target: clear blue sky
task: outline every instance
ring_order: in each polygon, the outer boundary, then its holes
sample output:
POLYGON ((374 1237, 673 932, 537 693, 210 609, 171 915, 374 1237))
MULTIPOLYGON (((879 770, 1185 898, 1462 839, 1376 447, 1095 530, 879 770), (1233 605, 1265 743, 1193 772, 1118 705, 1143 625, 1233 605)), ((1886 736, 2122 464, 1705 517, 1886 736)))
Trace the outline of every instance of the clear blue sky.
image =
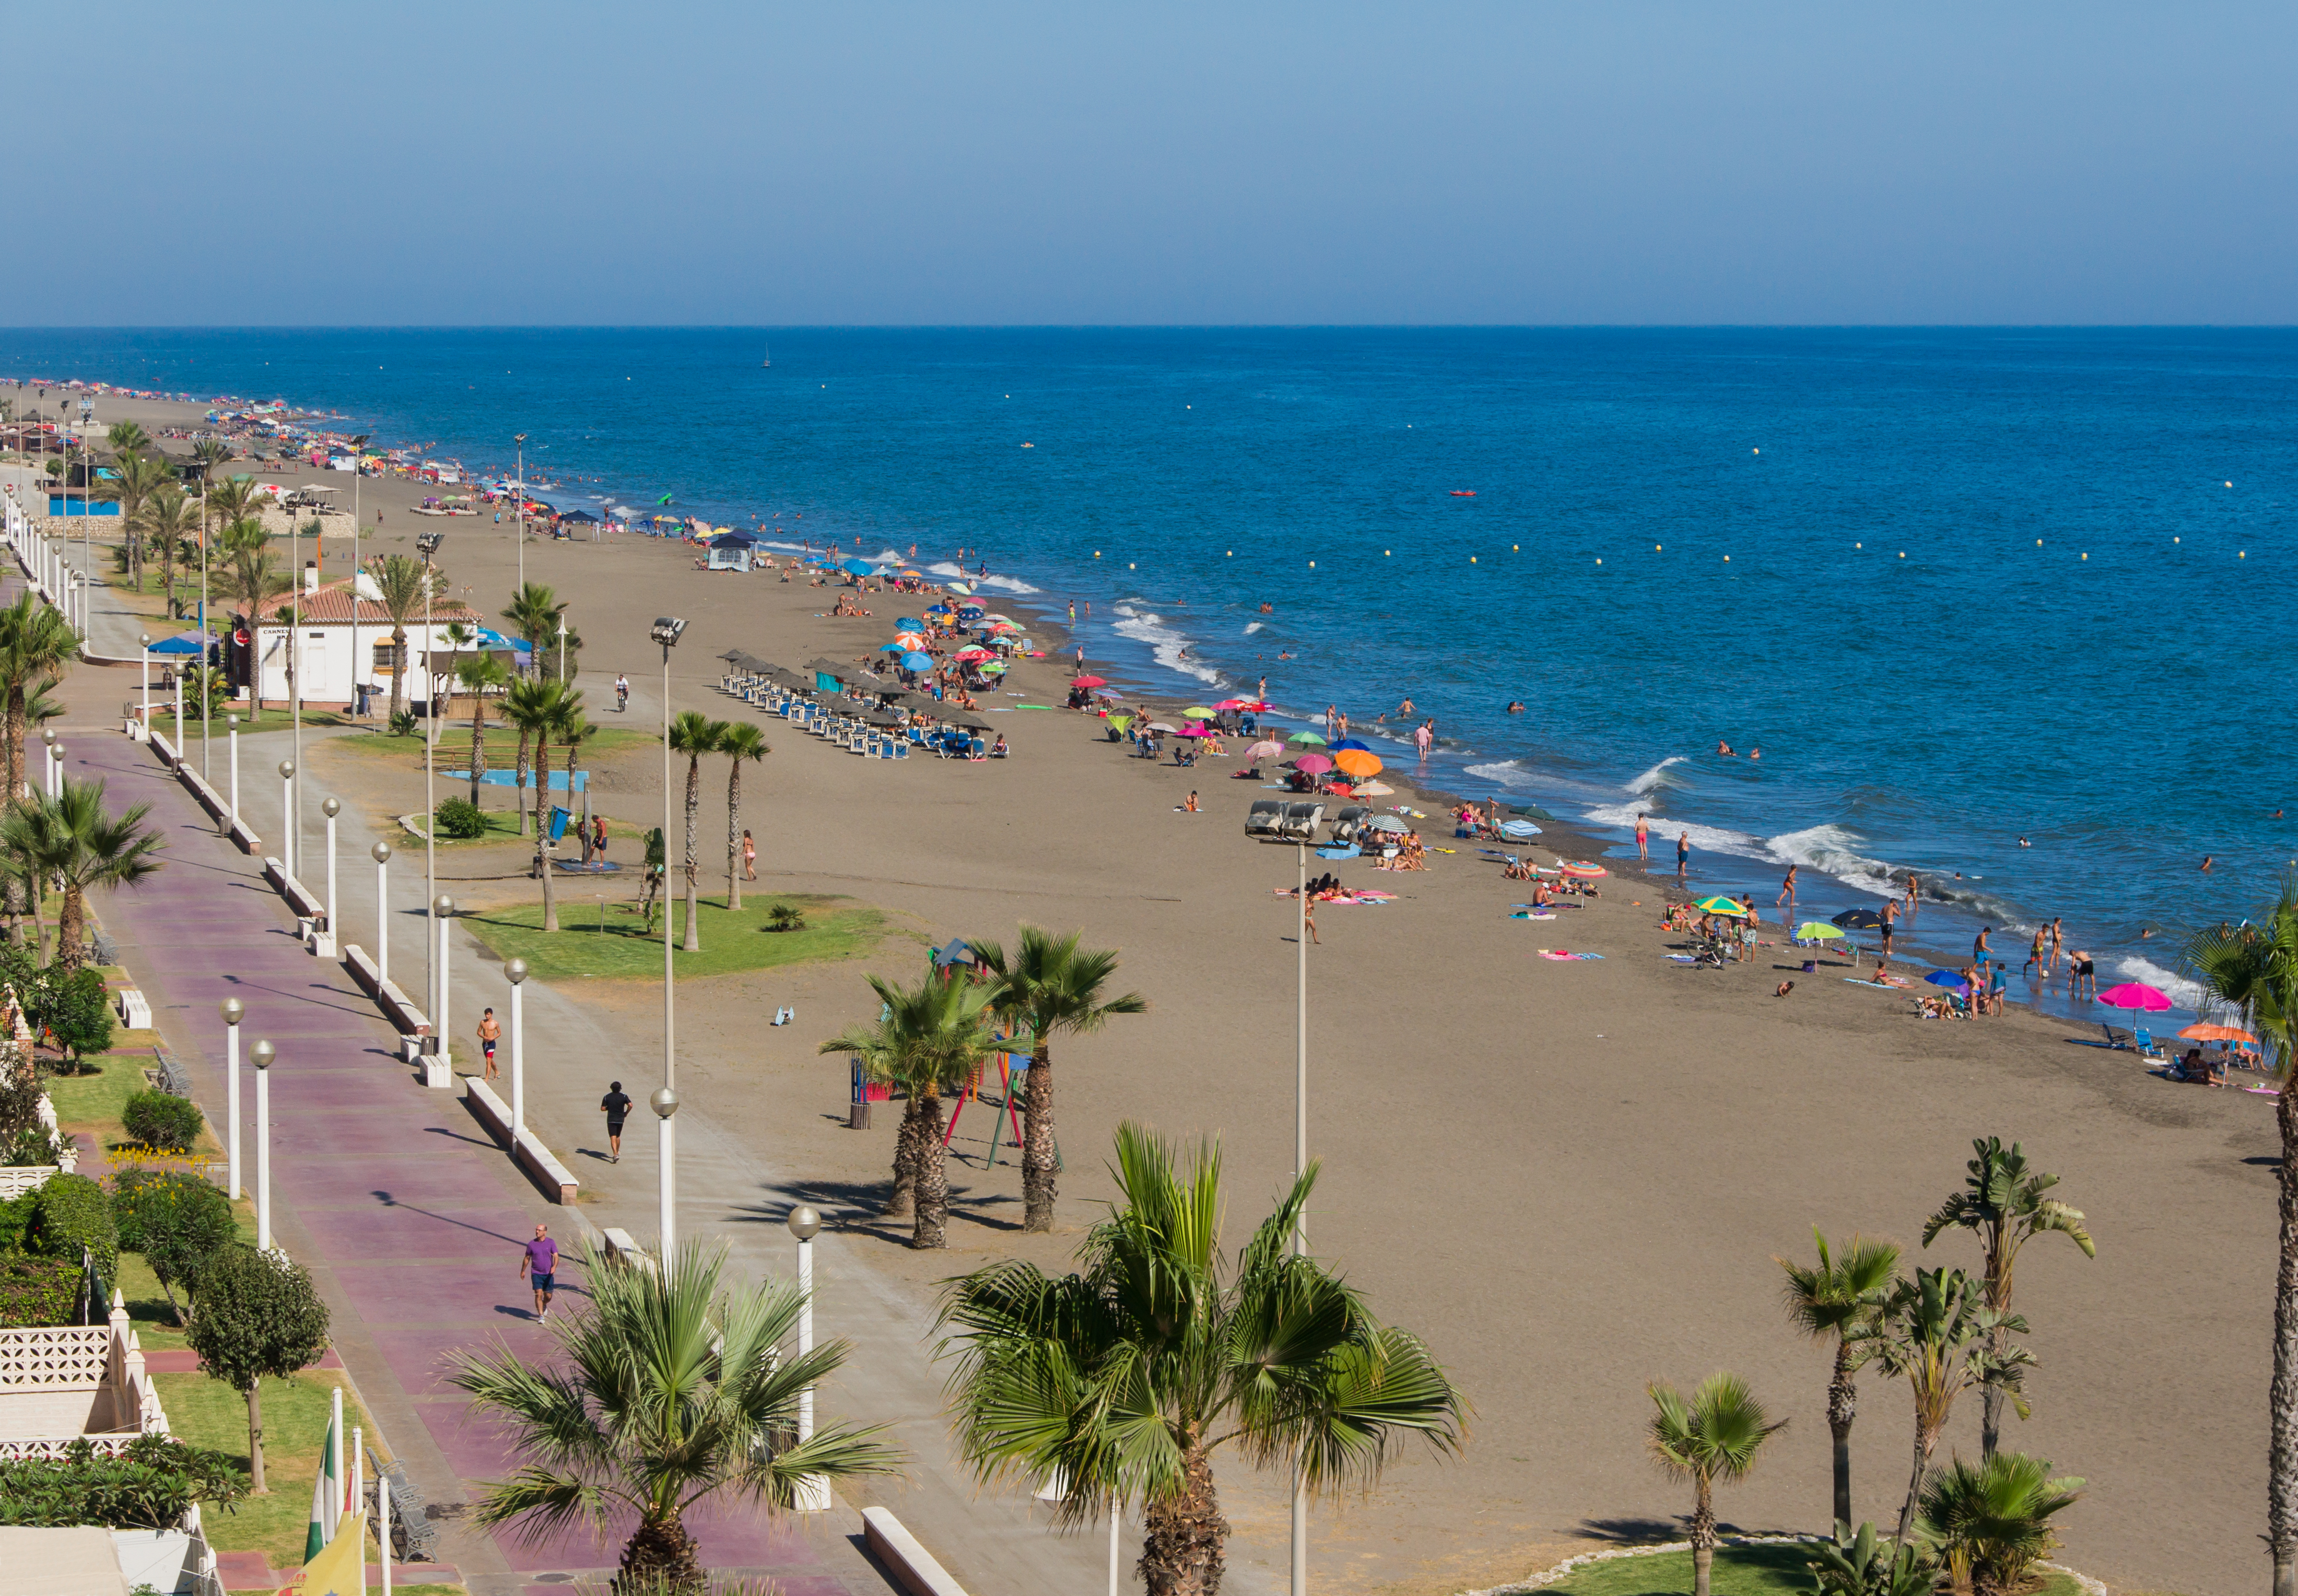
POLYGON ((22 324, 2288 323, 2298 283, 2298 10, 2286 4, 334 4, 21 7, 3 25, 19 154, 89 244, 0 248, 0 319, 22 324))

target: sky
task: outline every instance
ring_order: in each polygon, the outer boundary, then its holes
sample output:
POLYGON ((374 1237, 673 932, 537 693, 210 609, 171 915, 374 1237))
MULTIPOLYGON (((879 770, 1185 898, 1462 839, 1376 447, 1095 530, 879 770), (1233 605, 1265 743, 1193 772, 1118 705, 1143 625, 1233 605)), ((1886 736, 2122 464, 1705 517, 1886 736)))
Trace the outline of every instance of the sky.
POLYGON ((0 29, 46 203, 11 215, 41 241, 69 214, 79 246, 0 248, 1 320, 43 325, 2287 324, 2298 284, 2297 7, 2257 3, 1719 4, 1191 4, 506 3, 198 6, 124 0, 103 9, 21 7, 0 29))

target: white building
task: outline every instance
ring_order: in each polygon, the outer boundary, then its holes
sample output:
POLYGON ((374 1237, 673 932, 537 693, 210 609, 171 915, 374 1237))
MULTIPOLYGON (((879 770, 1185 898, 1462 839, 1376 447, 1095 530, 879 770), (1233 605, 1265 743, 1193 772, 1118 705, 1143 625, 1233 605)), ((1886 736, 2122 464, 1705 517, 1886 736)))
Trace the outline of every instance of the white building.
MULTIPOLYGON (((254 633, 254 667, 263 699, 284 702, 290 695, 288 667, 290 647, 301 649, 295 670, 302 697, 308 705, 353 704, 356 684, 375 690, 376 705, 388 705, 393 676, 404 666, 406 675, 401 696, 411 705, 419 703, 434 690, 426 666, 426 655, 437 654, 437 690, 446 690, 451 652, 467 657, 475 650, 469 641, 458 647, 448 633, 457 624, 475 638, 483 625, 479 614, 459 600, 442 600, 426 616, 410 616, 404 625, 403 659, 394 655, 392 618, 382 604, 364 597, 358 600, 355 629, 350 588, 340 584, 302 595, 300 628, 268 619, 254 633)), ((274 616, 288 601, 274 604, 274 616)))

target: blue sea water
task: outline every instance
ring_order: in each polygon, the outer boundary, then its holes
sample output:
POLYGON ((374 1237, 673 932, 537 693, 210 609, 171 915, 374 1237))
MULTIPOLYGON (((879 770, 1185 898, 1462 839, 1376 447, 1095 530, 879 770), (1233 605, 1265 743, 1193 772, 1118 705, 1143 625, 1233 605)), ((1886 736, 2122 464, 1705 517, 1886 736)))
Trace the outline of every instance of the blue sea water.
POLYGON ((673 495, 682 508, 948 560, 985 558, 1012 600, 1092 606, 1082 637, 1118 678, 1189 699, 1267 674, 1271 699, 1304 715, 1335 702, 1365 725, 1409 696, 1441 734, 1434 774, 1457 791, 1513 797, 1623 837, 1639 808, 1654 815, 1656 861, 1688 830, 1703 884, 1756 889, 1767 909, 1790 861, 1810 910, 1870 905, 1911 868, 1945 898, 1922 911, 1919 937, 1960 956, 1982 922, 2001 951, 2054 914, 2108 972, 2167 983, 2186 930, 2255 910, 2298 852, 2292 776, 2295 333, 2287 330, 644 329, 637 330, 0 331, 0 371, 317 404, 480 467, 508 466, 514 432, 568 497, 673 495))

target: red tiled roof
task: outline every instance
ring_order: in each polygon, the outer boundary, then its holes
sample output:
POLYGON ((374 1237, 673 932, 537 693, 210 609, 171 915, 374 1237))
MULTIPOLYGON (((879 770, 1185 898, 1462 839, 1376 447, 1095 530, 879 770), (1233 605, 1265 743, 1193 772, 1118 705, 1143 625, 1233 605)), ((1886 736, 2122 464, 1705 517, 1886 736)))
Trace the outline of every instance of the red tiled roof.
MULTIPOLYGON (((347 624, 352 620, 351 594, 347 587, 338 586, 303 595, 301 613, 303 623, 316 624, 347 624)), ((449 599, 436 601, 429 612, 433 623, 442 624, 456 622, 478 623, 479 614, 462 600, 449 599)), ((357 618, 361 626, 393 624, 388 611, 379 602, 359 600, 357 618)), ((292 597, 284 595, 268 608, 266 618, 294 602, 292 597)), ((410 624, 420 624, 421 612, 409 617, 410 624)))

